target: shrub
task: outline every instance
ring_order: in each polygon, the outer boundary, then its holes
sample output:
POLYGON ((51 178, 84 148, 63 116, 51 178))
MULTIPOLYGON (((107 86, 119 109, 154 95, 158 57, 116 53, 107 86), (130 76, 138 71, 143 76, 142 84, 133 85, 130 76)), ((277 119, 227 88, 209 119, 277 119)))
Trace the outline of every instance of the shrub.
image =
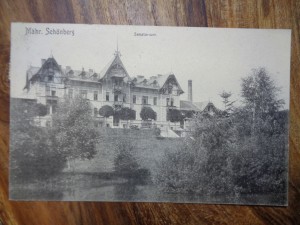
POLYGON ((11 163, 10 167, 11 171, 11 181, 24 183, 39 180, 46 180, 58 174, 65 166, 66 160, 62 152, 59 152, 57 148, 55 148, 49 140, 49 133, 43 128, 32 127, 26 131, 28 132, 16 132, 12 133, 10 148, 11 150, 11 163))
POLYGON ((145 121, 151 119, 156 120, 157 116, 156 112, 150 107, 145 106, 141 109, 140 116, 142 119, 143 120, 145 121))
POLYGON ((168 109, 167 112, 167 117, 169 121, 174 122, 178 122, 182 121, 184 117, 183 116, 180 110, 176 109, 168 109))
POLYGON ((225 120, 214 119, 210 120, 198 115, 195 119, 198 123, 195 124, 194 131, 191 135, 192 139, 187 139, 175 152, 167 153, 159 164, 157 173, 155 177, 156 184, 165 191, 169 192, 203 194, 207 195, 214 194, 237 194, 237 190, 234 186, 232 163, 233 153, 235 147, 226 136, 219 134, 227 134, 229 121, 225 120))
POLYGON ((99 110, 99 114, 104 117, 107 118, 114 115, 114 110, 111 106, 107 105, 102 106, 99 110))

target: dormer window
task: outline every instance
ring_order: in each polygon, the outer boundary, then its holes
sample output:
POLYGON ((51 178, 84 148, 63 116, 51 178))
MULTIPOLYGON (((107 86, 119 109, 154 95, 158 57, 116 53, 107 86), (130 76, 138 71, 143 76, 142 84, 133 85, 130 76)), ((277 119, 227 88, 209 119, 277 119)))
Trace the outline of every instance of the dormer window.
POLYGON ((92 76, 94 80, 95 78, 95 81, 98 77, 96 73, 95 72, 92 76))

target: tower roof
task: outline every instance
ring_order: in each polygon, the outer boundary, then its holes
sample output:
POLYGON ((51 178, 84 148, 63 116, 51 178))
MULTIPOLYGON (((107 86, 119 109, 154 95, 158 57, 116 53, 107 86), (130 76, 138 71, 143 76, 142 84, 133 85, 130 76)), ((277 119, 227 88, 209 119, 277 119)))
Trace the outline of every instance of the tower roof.
POLYGON ((106 65, 100 73, 101 80, 108 78, 115 77, 123 78, 128 77, 130 80, 130 77, 122 61, 121 60, 121 55, 118 49, 117 49, 112 60, 106 65))

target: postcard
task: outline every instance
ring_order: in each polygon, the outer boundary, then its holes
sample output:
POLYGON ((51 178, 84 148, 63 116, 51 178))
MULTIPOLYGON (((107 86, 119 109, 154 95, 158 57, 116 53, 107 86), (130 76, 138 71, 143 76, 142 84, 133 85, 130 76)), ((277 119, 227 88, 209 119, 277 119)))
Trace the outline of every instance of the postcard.
POLYGON ((52 201, 89 201, 162 202, 273 205, 284 206, 288 204, 288 149, 291 31, 280 29, 240 29, 142 26, 12 23, 11 29, 10 92, 10 167, 9 191, 10 199, 29 201, 43 200, 52 201))

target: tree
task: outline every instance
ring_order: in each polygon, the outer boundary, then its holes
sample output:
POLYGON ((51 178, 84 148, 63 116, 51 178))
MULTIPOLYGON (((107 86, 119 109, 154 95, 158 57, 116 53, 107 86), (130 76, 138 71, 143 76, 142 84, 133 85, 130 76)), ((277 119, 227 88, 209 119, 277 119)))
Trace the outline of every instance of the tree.
POLYGON ((11 99, 11 120, 10 127, 11 131, 10 144, 10 152, 11 156, 10 167, 11 172, 10 175, 11 184, 18 183, 26 183, 38 180, 46 180, 58 174, 65 166, 65 160, 64 156, 50 140, 50 131, 46 128, 35 126, 32 122, 35 116, 39 115, 38 106, 35 101, 20 99, 11 99))
POLYGON ((222 101, 224 104, 224 112, 222 112, 226 115, 224 116, 228 116, 233 110, 233 105, 235 101, 230 101, 229 99, 231 96, 232 95, 231 92, 229 92, 223 91, 220 95, 220 97, 224 100, 222 101))
POLYGON ((123 107, 125 108, 122 108, 117 112, 120 119, 122 120, 126 120, 128 124, 128 120, 135 120, 136 116, 136 114, 135 110, 131 109, 127 107, 123 107))
POLYGON ((96 153, 97 136, 97 132, 93 124, 92 109, 90 103, 85 99, 78 97, 72 99, 66 98, 62 101, 59 102, 57 110, 55 114, 53 114, 52 121, 53 126, 52 129, 52 139, 59 151, 63 153, 68 160, 74 160, 78 158, 85 159, 91 159, 96 153))
POLYGON ((99 110, 99 114, 104 117, 107 118, 114 115, 114 110, 111 106, 107 105, 102 106, 99 110))
POLYGON ((182 121, 184 117, 183 116, 180 110, 176 109, 169 109, 168 112, 167 116, 169 121, 174 122, 178 122, 182 121))
POLYGON ((38 116, 43 116, 47 115, 47 106, 43 104, 39 103, 38 102, 36 106, 37 108, 38 116))
POLYGON ((102 106, 99 110, 99 114, 105 118, 106 121, 108 117, 113 116, 115 112, 114 111, 114 110, 111 106, 107 105, 102 106))
POLYGON ((236 175, 235 182, 237 186, 241 187, 243 192, 248 193, 285 193, 287 186, 287 167, 288 125, 288 111, 281 111, 284 101, 278 98, 278 94, 280 90, 275 84, 270 75, 265 68, 253 69, 252 74, 242 80, 242 94, 244 106, 236 110, 232 118, 237 129, 236 135, 238 140, 237 145, 238 154, 234 158, 233 168, 236 175))
POLYGON ((184 118, 192 118, 195 114, 196 112, 193 110, 187 110, 189 111, 185 111, 184 114, 184 118))
POLYGON ((284 102, 282 99, 278 99, 278 93, 280 90, 276 85, 265 68, 259 68, 257 69, 253 69, 251 75, 247 77, 242 79, 242 97, 244 98, 245 108, 248 111, 252 114, 252 133, 257 132, 257 128, 261 127, 265 121, 271 119, 279 110, 283 106, 284 102))
POLYGON ((232 160, 235 150, 233 143, 235 140, 233 136, 234 130, 230 118, 207 117, 201 114, 196 114, 191 120, 192 131, 188 134, 192 138, 188 138, 176 147, 175 151, 166 152, 158 166, 158 171, 154 177, 154 181, 159 187, 168 192, 196 194, 208 195, 213 194, 213 195, 222 194, 233 195, 237 194, 237 190, 234 186, 234 182, 232 168, 232 160))
POLYGON ((130 139, 120 138, 116 141, 116 153, 117 153, 114 160, 115 172, 119 173, 120 174, 126 174, 128 177, 131 173, 135 173, 140 167, 136 158, 134 155, 135 146, 132 143, 130 139))
POLYGON ((145 121, 151 119, 156 120, 157 116, 156 112, 150 107, 144 106, 141 111, 140 113, 140 117, 145 121))

